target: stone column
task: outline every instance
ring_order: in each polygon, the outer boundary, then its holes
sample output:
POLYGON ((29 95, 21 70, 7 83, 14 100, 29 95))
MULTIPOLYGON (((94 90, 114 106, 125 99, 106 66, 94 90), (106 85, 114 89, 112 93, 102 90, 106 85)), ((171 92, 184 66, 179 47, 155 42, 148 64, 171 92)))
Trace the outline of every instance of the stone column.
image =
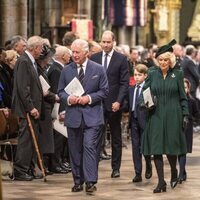
POLYGON ((91 0, 78 0, 78 12, 77 14, 81 16, 82 15, 84 16, 85 14, 85 18, 90 19, 91 19, 91 0))
POLYGON ((10 37, 12 32, 13 32, 13 29, 15 26, 14 22, 11 27, 10 24, 10 20, 13 19, 13 13, 11 12, 10 1, 8 0, 2 0, 0 4, 0 14, 1 12, 0 19, 0 25, 1 29, 0 34, 0 46, 4 46, 5 41, 10 37))
POLYGON ((170 30, 168 39, 170 40, 172 39, 176 39, 176 40, 179 44, 180 34, 180 14, 181 4, 181 0, 170 0, 168 1, 169 15, 169 30, 170 30))
MULTIPOLYGON (((48 9, 49 10, 45 9, 46 11, 46 15, 48 16, 49 21, 49 25, 51 26, 60 25, 61 23, 61 5, 59 1, 52 0, 48 1, 49 2, 48 9)), ((45 3, 45 8, 46 8, 47 3, 46 5, 45 3)))
POLYGON ((156 0, 156 21, 155 25, 156 33, 158 40, 158 45, 162 45, 167 43, 173 39, 175 38, 177 41, 178 42, 179 42, 180 34, 180 14, 181 4, 181 0, 156 0))
POLYGON ((17 22, 16 22, 18 25, 18 31, 17 29, 18 34, 23 36, 26 37, 27 37, 27 0, 18 0, 18 4, 17 2, 16 8, 17 12, 16 11, 17 18, 17 22))
POLYGON ((33 35, 40 35, 41 31, 41 19, 40 14, 41 16, 40 12, 41 8, 41 0, 34 0, 34 28, 33 35))

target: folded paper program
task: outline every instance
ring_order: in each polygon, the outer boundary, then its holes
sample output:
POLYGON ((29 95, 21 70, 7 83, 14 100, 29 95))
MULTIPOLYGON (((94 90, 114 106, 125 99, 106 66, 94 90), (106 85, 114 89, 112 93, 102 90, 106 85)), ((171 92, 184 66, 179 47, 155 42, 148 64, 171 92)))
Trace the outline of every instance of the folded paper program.
POLYGON ((148 108, 152 107, 153 105, 154 107, 154 100, 152 96, 150 88, 149 87, 143 91, 143 97, 145 105, 147 105, 148 108))
POLYGON ((84 94, 85 91, 84 90, 82 85, 79 80, 75 77, 74 77, 72 81, 64 88, 66 89, 64 89, 67 94, 70 95, 80 96, 84 94))

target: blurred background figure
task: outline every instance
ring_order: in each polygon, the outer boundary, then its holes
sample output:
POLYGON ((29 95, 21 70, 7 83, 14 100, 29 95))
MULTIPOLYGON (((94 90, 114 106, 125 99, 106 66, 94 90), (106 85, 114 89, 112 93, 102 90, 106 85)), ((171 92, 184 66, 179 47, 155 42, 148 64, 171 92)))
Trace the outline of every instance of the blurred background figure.
MULTIPOLYGON (((54 131, 54 146, 55 150, 54 153, 51 157, 50 161, 49 166, 50 171, 54 173, 67 173, 72 170, 71 169, 69 165, 69 155, 67 142, 67 138, 65 138, 62 134, 55 130, 54 131)), ((50 87, 50 91, 55 94, 57 94, 58 85, 60 76, 62 70, 70 61, 70 50, 65 46, 60 45, 55 49, 56 51, 53 57, 53 62, 51 63, 49 68, 47 74, 49 81, 50 87)), ((63 122, 65 115, 65 104, 61 102, 60 101, 59 110, 59 117, 63 122)))
POLYGON ((90 41, 88 42, 89 46, 89 51, 88 56, 90 59, 91 55, 92 55, 101 51, 102 51, 102 49, 99 43, 98 43, 94 41, 90 41))
POLYGON ((17 60, 18 56, 17 52, 13 50, 9 50, 5 51, 3 49, 0 64, 0 79, 2 86, 4 90, 3 91, 3 103, 5 107, 11 108, 12 99, 13 83, 13 76, 15 64, 17 60))
MULTIPOLYGON (((197 101, 191 96, 190 91, 191 84, 190 83, 187 79, 184 79, 184 86, 188 101, 189 114, 188 119, 188 123, 184 130, 185 135, 186 139, 187 149, 187 153, 192 153, 193 139, 193 118, 198 118, 200 117, 200 113, 198 108, 197 101)), ((186 164, 186 154, 183 154, 178 156, 179 166, 179 182, 180 184, 187 179, 186 164)))
POLYGON ((11 41, 10 45, 11 49, 15 50, 19 55, 21 55, 25 52, 26 48, 27 42, 25 38, 19 35, 16 35, 12 37, 10 41, 11 41))
POLYGON ((184 50, 183 46, 182 46, 179 44, 175 44, 173 47, 173 53, 175 54, 176 58, 176 65, 175 68, 176 66, 179 70, 181 67, 181 61, 183 60, 184 54, 184 50))
POLYGON ((200 77, 199 73, 198 72, 197 64, 195 59, 196 59, 197 52, 196 48, 192 45, 187 45, 185 48, 185 55, 180 65, 183 70, 185 79, 188 79, 191 84, 190 92, 194 99, 195 98, 196 100, 196 90, 199 85, 200 77))

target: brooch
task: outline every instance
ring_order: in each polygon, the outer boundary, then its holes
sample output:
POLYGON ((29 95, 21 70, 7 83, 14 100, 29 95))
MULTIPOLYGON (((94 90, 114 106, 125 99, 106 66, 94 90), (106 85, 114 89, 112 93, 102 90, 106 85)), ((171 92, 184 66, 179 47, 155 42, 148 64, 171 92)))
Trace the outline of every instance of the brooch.
POLYGON ((175 78, 176 77, 174 73, 170 76, 173 78, 175 78))

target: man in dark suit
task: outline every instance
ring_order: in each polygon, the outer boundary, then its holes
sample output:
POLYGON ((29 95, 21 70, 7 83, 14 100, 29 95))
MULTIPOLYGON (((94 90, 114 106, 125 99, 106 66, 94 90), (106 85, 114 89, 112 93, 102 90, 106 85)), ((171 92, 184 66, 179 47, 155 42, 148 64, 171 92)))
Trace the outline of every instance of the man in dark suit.
POLYGON ((97 148, 101 137, 100 128, 104 122, 102 100, 107 97, 108 91, 108 86, 106 74, 102 66, 88 59, 87 57, 89 50, 88 44, 85 40, 77 39, 72 44, 71 48, 72 50, 72 57, 74 62, 71 63, 62 70, 59 82, 58 93, 62 101, 66 102, 66 106, 65 125, 67 126, 69 151, 73 177, 74 181, 74 185, 72 188, 72 192, 78 192, 83 190, 83 183, 86 183, 86 192, 90 193, 95 191, 98 177, 98 165, 99 157, 97 148), (85 93, 82 95, 66 93, 64 89, 76 76, 82 85, 85 93))
POLYGON ((196 90, 199 85, 200 75, 199 75, 197 66, 195 62, 195 58, 197 53, 197 51, 193 45, 188 45, 185 50, 186 54, 186 55, 181 62, 181 64, 180 64, 182 68, 184 73, 184 77, 188 79, 190 81, 191 85, 190 92, 193 97, 196 98, 196 90))
POLYGON ((32 123, 32 125, 37 139, 39 128, 39 118, 41 114, 41 110, 43 95, 42 88, 38 76, 37 67, 35 59, 38 58, 42 50, 42 38, 38 36, 33 36, 28 39, 27 44, 27 49, 23 55, 18 59, 14 70, 14 86, 13 93, 12 106, 14 113, 18 115, 20 124, 19 130, 18 143, 14 166, 13 178, 16 180, 22 180, 29 181, 34 178, 30 175, 28 173, 30 169, 32 160, 36 161, 34 147, 28 124, 26 116, 28 112, 32 123))
MULTIPOLYGON (((63 46, 59 46, 56 48, 56 52, 54 56, 53 61, 47 73, 50 85, 50 91, 56 94, 57 94, 58 85, 61 72, 64 67, 69 61, 70 57, 70 53, 67 47, 63 46)), ((53 155, 51 156, 49 165, 51 171, 55 173, 67 173, 69 170, 69 166, 67 166, 67 163, 63 163, 62 156, 63 150, 67 144, 67 139, 60 133, 55 130, 54 131, 54 141, 55 151, 53 155)), ((59 110, 60 116, 64 115, 65 111, 65 106, 61 103, 59 106, 59 110)))
POLYGON ((114 34, 110 31, 105 31, 102 36, 101 44, 103 51, 95 54, 91 56, 91 60, 103 65, 106 71, 108 79, 109 89, 109 93, 108 97, 104 101, 104 107, 105 125, 108 123, 110 127, 112 146, 112 172, 111 177, 116 178, 120 176, 121 157, 122 153, 122 146, 121 127, 122 111, 120 108, 122 107, 124 99, 128 92, 129 78, 127 57, 115 51, 113 47, 115 39, 114 34))
MULTIPOLYGON (((134 73, 134 77, 136 84, 135 86, 131 87, 129 87, 129 113, 131 132, 132 150, 132 154, 135 172, 135 176, 132 181, 133 182, 141 182, 142 180, 142 158, 141 149, 142 135, 145 127, 146 119, 146 110, 142 110, 140 109, 139 100, 141 98, 142 94, 142 89, 146 79, 147 75, 148 68, 143 64, 138 64, 135 66, 134 73)), ((151 158, 150 156, 145 156, 146 166, 145 179, 150 179, 152 175, 152 171, 151 158)))

